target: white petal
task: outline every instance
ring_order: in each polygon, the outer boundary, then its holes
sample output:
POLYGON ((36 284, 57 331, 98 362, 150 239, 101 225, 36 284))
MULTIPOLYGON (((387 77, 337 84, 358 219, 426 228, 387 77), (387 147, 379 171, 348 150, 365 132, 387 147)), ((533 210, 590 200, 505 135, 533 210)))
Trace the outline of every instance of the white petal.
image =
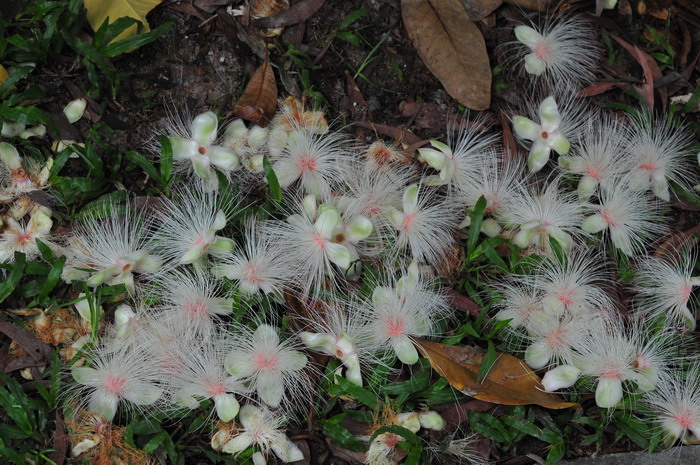
POLYGON ((256 383, 258 395, 262 401, 272 407, 279 407, 284 394, 284 387, 282 377, 280 373, 262 373, 257 376, 256 383))
POLYGON ((209 111, 198 115, 192 122, 191 128, 193 139, 203 146, 207 147, 211 145, 214 141, 216 139, 218 126, 218 119, 213 112, 209 111))
POLYGON ((240 166, 238 158, 234 152, 224 147, 216 146, 210 146, 208 150, 208 154, 212 164, 224 171, 236 171, 240 166))
POLYGON ((222 448, 222 452, 235 455, 239 454, 244 451, 248 449, 254 442, 250 434, 246 433, 241 433, 226 443, 222 448))
POLYGON ((126 399, 138 405, 149 405, 154 403, 161 397, 162 390, 150 384, 144 383, 130 383, 129 387, 125 392, 123 396, 126 399))
POLYGON ((250 375, 255 372, 255 368, 252 364, 250 354, 247 352, 237 350, 233 350, 227 354, 224 364, 225 368, 230 375, 245 377, 250 375))
POLYGON ((444 153, 438 150, 433 149, 429 148, 423 148, 418 150, 421 158, 425 161, 428 165, 437 170, 441 170, 444 165, 446 157, 444 153))
POLYGON ((543 38, 536 30, 531 27, 524 25, 520 25, 514 28, 514 32, 517 39, 519 41, 530 48, 534 48, 543 38))
POLYGON ((416 349, 412 341, 406 336, 402 335, 391 339, 390 343, 394 351, 401 362, 411 365, 416 363, 419 357, 416 349))
POLYGON ((198 154, 198 145, 196 141, 189 139, 185 139, 178 137, 169 137, 170 142, 173 154, 173 160, 177 161, 191 158, 198 154))
POLYGON ((555 150, 559 155, 563 155, 569 152, 570 148, 570 144, 568 140, 562 134, 558 133, 550 133, 547 142, 548 146, 555 150))
POLYGON ((214 396, 214 401, 217 414, 220 420, 226 422, 232 421, 238 413, 240 406, 234 395, 225 393, 226 394, 219 394, 214 396))
POLYGON ((538 341, 528 346, 525 352, 525 362, 532 368, 536 370, 545 367, 550 361, 553 353, 545 341, 538 341))
POLYGON ((581 370, 576 367, 569 365, 561 365, 548 371, 542 379, 542 383, 546 391, 550 392, 571 387, 575 384, 581 374, 581 370))
POLYGON ((538 110, 538 114, 540 119, 540 123, 544 131, 551 132, 557 130, 561 122, 561 116, 558 109, 557 104, 553 96, 549 96, 541 102, 538 110))
POLYGON ((348 249, 345 245, 327 242, 325 246, 326 255, 328 259, 342 270, 348 269, 351 263, 351 257, 350 253, 348 249))
POLYGON ((87 367, 75 367, 71 369, 71 374, 75 381, 83 385, 90 386, 97 386, 99 383, 99 374, 95 369, 87 367))
POLYGON ((295 350, 289 350, 287 351, 283 351, 278 354, 279 360, 280 369, 283 371, 288 372, 298 371, 305 367, 307 363, 307 358, 302 352, 295 350))
POLYGON ((513 119, 513 129, 517 136, 524 139, 533 141, 540 137, 541 128, 540 125, 525 117, 521 116, 515 116, 513 119))
POLYGON ((333 233, 340 221, 340 217, 337 211, 333 208, 329 208, 320 213, 314 224, 314 228, 319 235, 324 239, 330 239, 333 233))
POLYGON ((623 399, 623 393, 621 380, 616 378, 600 378, 597 385, 595 393, 596 404, 601 408, 611 408, 618 404, 623 399))
POLYGON ((100 416, 108 421, 112 421, 116 413, 119 401, 118 397, 100 390, 98 390, 92 393, 88 406, 88 410, 100 416))
POLYGON ((356 243, 366 238, 371 234, 373 227, 372 222, 367 218, 363 216, 359 215, 351 220, 347 225, 347 239, 352 243, 356 243))
POLYGON ((210 166, 210 159, 206 156, 197 156, 191 159, 194 172, 201 178, 204 180, 208 180, 212 178, 213 174, 212 170, 210 166))
POLYGON ((532 145, 528 159, 528 167, 531 173, 534 173, 539 171, 546 165, 549 160, 551 150, 549 146, 538 137, 532 145))
POLYGON ((271 442, 270 446, 273 451, 281 461, 288 463, 303 460, 304 456, 299 448, 285 436, 283 440, 276 440, 271 442))
POLYGON ((546 63, 541 59, 535 53, 531 53, 524 56, 525 69, 527 73, 532 75, 539 76, 545 71, 546 67, 546 63))
POLYGON ((279 337, 276 328, 270 325, 266 324, 262 324, 258 326, 253 335, 253 345, 258 346, 275 346, 279 345, 279 337))
POLYGON ((303 331, 303 332, 299 333, 299 337, 304 344, 309 348, 315 351, 323 353, 327 355, 332 355, 335 347, 336 338, 332 334, 322 333, 321 334, 303 331))
POLYGON ((600 213, 595 214, 591 215, 584 219, 581 225, 581 229, 586 232, 591 234, 595 234, 600 232, 608 228, 608 224, 600 213))
POLYGON ((404 213, 409 214, 414 213, 418 205, 418 201, 419 187, 416 183, 407 188, 404 192, 403 197, 403 207, 404 213))

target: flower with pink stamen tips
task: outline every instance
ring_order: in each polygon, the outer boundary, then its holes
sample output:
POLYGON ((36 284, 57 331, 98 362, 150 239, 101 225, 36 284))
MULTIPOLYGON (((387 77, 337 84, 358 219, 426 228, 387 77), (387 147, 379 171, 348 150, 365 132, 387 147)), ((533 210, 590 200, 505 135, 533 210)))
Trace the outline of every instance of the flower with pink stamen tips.
POLYGON ((581 226, 584 231, 591 234, 603 232, 620 252, 630 257, 644 252, 646 245, 651 241, 661 236, 667 231, 667 227, 662 223, 665 218, 663 206, 645 192, 631 189, 625 179, 621 179, 602 188, 599 197, 599 203, 590 206, 594 213, 583 220, 581 226))
POLYGON ((163 265, 163 260, 153 253, 153 246, 148 237, 153 219, 127 204, 125 208, 114 204, 108 204, 91 212, 74 228, 66 249, 68 257, 63 273, 63 279, 70 282, 84 279, 89 287, 96 287, 102 284, 112 285, 123 284, 130 293, 135 293, 135 274, 152 275, 163 265))
POLYGON ((643 399, 645 403, 656 415, 656 421, 663 431, 667 442, 672 443, 679 439, 683 442, 687 442, 693 434, 695 440, 700 439, 700 366, 697 360, 693 360, 691 368, 685 373, 679 370, 661 378, 655 389, 646 393, 643 399))
POLYGON ((523 25, 517 26, 514 31, 519 42, 524 45, 516 58, 522 58, 525 70, 531 75, 544 78, 546 82, 552 85, 559 85, 563 83, 586 83, 594 80, 594 70, 599 59, 600 51, 595 31, 591 28, 588 22, 577 16, 570 15, 546 20, 543 25, 537 25, 533 23, 529 26, 523 25))
POLYGON ((31 260, 39 256, 40 252, 36 242, 37 238, 52 249, 56 250, 59 248, 52 240, 50 233, 53 223, 50 217, 42 210, 36 210, 31 215, 29 221, 23 224, 11 218, 7 218, 3 231, 0 235, 0 263, 14 262, 14 252, 20 252, 25 254, 27 260, 31 260))
POLYGON ((629 161, 630 187, 644 191, 651 190, 657 197, 670 202, 669 181, 688 189, 698 180, 694 167, 695 153, 692 149, 693 139, 692 133, 688 131, 685 125, 671 120, 666 116, 660 116, 654 117, 651 113, 647 112, 632 120, 628 147, 629 161))
POLYGON ((224 361, 227 351, 227 341, 220 337, 215 337, 194 348, 187 348, 182 354, 183 366, 172 378, 169 386, 172 397, 172 401, 179 405, 193 409, 198 408, 202 399, 213 399, 216 414, 221 421, 229 422, 238 414, 239 406, 236 394, 246 395, 249 391, 238 378, 229 375, 224 368, 224 361))
POLYGON ((438 268, 447 255, 455 241, 454 235, 458 227, 460 205, 455 196, 440 198, 433 192, 428 192, 419 184, 412 184, 403 191, 402 210, 392 206, 386 206, 386 213, 392 225, 396 231, 396 249, 398 253, 407 248, 410 252, 410 260, 417 260, 438 268))
POLYGON ((309 391, 308 380, 302 369, 307 365, 307 357, 297 350, 297 346, 290 338, 281 342, 277 329, 267 324, 260 324, 256 330, 252 331, 246 327, 240 327, 233 335, 231 349, 225 359, 225 368, 231 375, 242 378, 244 382, 256 391, 259 398, 271 407, 278 407, 283 404, 293 406, 309 391))
POLYGON ((90 411, 109 421, 113 419, 120 404, 126 401, 130 407, 141 408, 155 404, 162 395, 161 375, 150 353, 142 346, 126 344, 116 340, 111 347, 100 345, 88 351, 87 355, 92 367, 72 367, 72 375, 77 384, 71 388, 70 397, 90 411))
POLYGON ((428 176, 422 181, 427 185, 447 185, 456 189, 462 193, 466 192, 474 181, 479 175, 479 168, 490 157, 498 135, 486 133, 486 126, 484 118, 479 118, 474 121, 460 121, 448 128, 448 142, 445 144, 435 140, 431 141, 432 148, 424 148, 418 149, 420 159, 439 172, 438 176, 428 176))
POLYGON ((295 462, 304 459, 303 453, 286 435, 283 429, 286 420, 282 417, 278 416, 266 409, 259 408, 249 404, 240 409, 239 421, 242 427, 237 430, 237 434, 223 445, 222 452, 237 456, 253 445, 260 450, 253 453, 253 461, 255 465, 265 465, 267 456, 272 452, 284 463, 295 462))
POLYGON ((566 257, 548 257, 535 268, 530 278, 534 287, 541 291, 543 308, 551 315, 562 315, 566 310, 575 314, 584 313, 590 313, 600 309, 612 308, 611 298, 601 289, 601 285, 609 282, 610 278, 605 270, 605 258, 591 250, 581 247, 573 249, 566 257))
POLYGON ((231 314, 234 300, 224 295, 222 287, 212 276, 202 270, 182 270, 176 269, 157 277, 153 291, 162 294, 162 301, 160 308, 165 317, 172 318, 184 325, 192 326, 195 332, 210 332, 217 324, 222 316, 231 314))
POLYGON ((565 252, 572 249, 575 237, 583 234, 579 227, 586 208, 576 198, 575 194, 560 191, 560 181, 558 177, 552 181, 545 187, 538 192, 527 189, 522 189, 517 193, 511 195, 496 216, 497 221, 513 231, 513 243, 522 248, 547 255, 553 255, 549 239, 554 238, 565 252))
POLYGON ((218 127, 218 118, 213 112, 209 111, 198 115, 189 124, 183 120, 183 116, 171 115, 167 135, 172 148, 173 166, 176 171, 195 175, 202 183, 206 190, 214 190, 218 189, 217 171, 227 174, 238 169, 241 165, 237 156, 230 148, 214 144, 217 137, 218 127))
POLYGON ((227 254, 218 260, 212 271, 215 275, 220 277, 224 276, 238 283, 238 287, 242 294, 249 296, 262 292, 276 298, 281 298, 284 288, 292 282, 296 271, 289 260, 286 260, 281 245, 270 237, 264 234, 260 224, 255 221, 249 221, 246 225, 244 234, 245 244, 243 248, 239 248, 227 254))
POLYGON ((272 166, 282 188, 286 189, 298 181, 303 191, 308 194, 312 194, 322 197, 329 195, 333 187, 339 185, 348 175, 348 165, 353 158, 345 136, 338 132, 328 132, 321 134, 306 128, 299 127, 292 131, 289 135, 284 149, 272 166))
POLYGON ((373 171, 384 169, 391 164, 407 163, 407 157, 401 152, 399 147, 387 144, 381 140, 377 140, 370 145, 364 154, 367 166, 373 171))
POLYGON ((46 163, 41 165, 30 158, 22 158, 14 146, 6 142, 0 142, 0 201, 14 201, 15 205, 20 198, 26 206, 22 209, 13 204, 8 213, 15 219, 19 219, 27 213, 30 208, 35 208, 39 205, 26 196, 27 193, 44 189, 47 184, 50 170, 53 164, 53 159, 49 158, 46 163))
POLYGON ((583 130, 583 135, 574 145, 571 152, 565 156, 560 156, 558 160, 559 168, 566 173, 580 175, 577 189, 580 200, 586 201, 603 186, 609 187, 615 184, 619 178, 629 170, 629 156, 627 152, 628 132, 627 128, 614 116, 604 113, 598 118, 589 118, 583 130))
POLYGON ((532 285, 532 280, 529 276, 517 275, 509 275, 492 284, 490 287, 502 297, 494 302, 494 308, 498 310, 494 317, 497 321, 511 320, 508 324, 509 329, 516 330, 526 327, 531 317, 537 313, 543 310, 541 293, 536 287, 532 285))
POLYGON ((390 354, 395 354, 402 363, 413 364, 418 361, 418 353, 415 347, 415 338, 436 336, 439 323, 449 315, 450 308, 445 297, 439 293, 430 289, 430 284, 420 277, 417 265, 415 261, 398 281, 392 275, 388 275, 375 287, 371 298, 362 303, 362 312, 366 321, 367 329, 375 345, 390 354))
POLYGON ((658 257, 650 257, 643 262, 636 276, 637 285, 635 289, 638 295, 637 304, 639 311, 653 319, 663 316, 668 325, 676 327, 684 327, 694 331, 697 322, 692 307, 696 300, 693 294, 693 288, 700 285, 700 276, 693 277, 692 274, 698 258, 697 250, 688 245, 679 250, 670 252, 658 257))
POLYGON ((220 257, 224 255, 235 247, 235 242, 231 239, 216 234, 225 228, 237 205, 218 196, 216 192, 206 192, 198 188, 190 189, 182 188, 173 192, 173 200, 165 200, 160 216, 160 227, 153 235, 163 255, 169 263, 181 265, 194 263, 199 266, 204 264, 208 256, 220 257))

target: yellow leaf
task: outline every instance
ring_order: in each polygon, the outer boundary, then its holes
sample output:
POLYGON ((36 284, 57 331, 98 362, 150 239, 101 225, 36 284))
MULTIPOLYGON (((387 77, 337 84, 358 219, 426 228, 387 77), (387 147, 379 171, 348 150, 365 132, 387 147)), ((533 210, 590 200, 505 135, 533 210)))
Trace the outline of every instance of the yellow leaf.
POLYGON ((535 404, 552 409, 559 409, 577 406, 578 404, 564 401, 558 394, 545 392, 540 379, 522 360, 502 352, 482 383, 477 383, 477 377, 485 352, 477 347, 446 345, 419 340, 418 347, 434 369, 456 389, 470 396, 483 401, 507 405, 524 405, 535 404))
POLYGON ((0 85, 6 80, 9 75, 4 66, 0 65, 0 85))
MULTIPOLYGON (((84 5, 87 11, 87 19, 94 31, 97 31, 108 16, 110 24, 117 19, 124 17, 130 17, 142 22, 144 27, 142 32, 148 32, 150 29, 145 16, 163 0, 84 0, 84 5)), ((137 31, 137 26, 133 25, 124 31, 112 41, 114 42, 135 35, 137 31)))

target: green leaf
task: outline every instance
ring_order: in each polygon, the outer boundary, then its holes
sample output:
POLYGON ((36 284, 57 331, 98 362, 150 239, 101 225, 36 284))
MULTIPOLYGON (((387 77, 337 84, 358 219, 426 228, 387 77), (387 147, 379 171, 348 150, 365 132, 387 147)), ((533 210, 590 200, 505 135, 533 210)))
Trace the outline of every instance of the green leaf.
POLYGON ((346 415, 340 414, 329 420, 324 420, 322 423, 322 428, 324 436, 346 449, 356 452, 366 452, 368 447, 345 428, 338 424, 339 420, 337 420, 338 416, 341 419, 346 415))
POLYGON ((269 188, 270 198, 275 208, 279 206, 282 198, 282 192, 276 175, 266 155, 263 159, 263 166, 265 175, 269 188))
POLYGON ((488 374, 498 359, 498 355, 495 348, 493 341, 489 340, 487 352, 483 358, 482 361, 477 378, 477 383, 481 383, 485 378, 488 374))
POLYGON ((373 410, 377 408, 377 397, 375 393, 356 385, 343 377, 336 374, 335 381, 338 384, 331 385, 330 389, 328 390, 330 394, 339 396, 342 395, 349 395, 368 407, 373 410))
POLYGON ((172 147, 169 138, 165 136, 160 137, 161 146, 161 150, 160 169, 161 179, 164 186, 168 184, 171 178, 172 173, 173 161, 173 156, 172 147))
POLYGON ((128 151, 125 155, 127 160, 132 163, 138 166, 142 169, 152 178, 159 184, 163 185, 163 181, 159 172, 155 167, 154 164, 143 155, 135 151, 128 151))
POLYGON ((472 430, 487 437, 488 438, 501 443, 510 443, 511 439, 511 436, 499 419, 491 415, 478 412, 470 412, 469 417, 469 423, 472 430))
POLYGON ((472 253, 476 246, 480 233, 481 225, 483 221, 484 211, 487 203, 485 197, 481 196, 477 202, 473 210, 469 213, 471 220, 467 243, 467 256, 472 258, 472 253))
POLYGON ((51 269, 44 282, 37 298, 37 302, 43 302, 47 298, 49 294, 56 286, 60 280, 65 262, 67 257, 63 256, 53 262, 51 269))
POLYGON ((12 270, 7 277, 7 278, 0 286, 0 303, 4 301, 16 288, 23 274, 26 263, 26 259, 25 254, 16 251, 14 255, 15 260, 12 266, 12 270))
MULTIPOLYGON (((140 34, 112 43, 100 49, 107 57, 113 57, 134 49, 152 42, 159 38, 172 27, 174 26, 174 22, 167 22, 147 33, 140 34)), ((117 24, 120 20, 113 22, 110 26, 117 24)), ((132 20, 132 24, 137 22, 131 18, 125 18, 132 20)))

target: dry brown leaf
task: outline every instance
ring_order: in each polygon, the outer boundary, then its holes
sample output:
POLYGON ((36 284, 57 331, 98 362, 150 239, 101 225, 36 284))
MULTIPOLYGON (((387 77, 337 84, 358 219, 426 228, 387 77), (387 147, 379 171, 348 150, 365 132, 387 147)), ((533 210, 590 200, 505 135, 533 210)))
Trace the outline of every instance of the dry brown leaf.
POLYGON ((234 115, 263 127, 267 125, 275 113, 277 104, 277 88, 273 70, 267 57, 264 62, 255 72, 235 106, 233 113, 234 115))
POLYGON ((401 7, 403 22, 415 48, 427 67, 440 81, 448 93, 460 103, 471 109, 483 110, 489 107, 491 98, 491 70, 484 40, 478 28, 472 21, 458 0, 401 0, 401 7))
POLYGON ((478 347, 462 346, 455 346, 424 341, 419 341, 419 349, 430 362, 432 367, 456 389, 470 396, 483 401, 506 405, 526 405, 535 404, 552 409, 560 409, 572 407, 579 404, 563 401, 558 394, 545 392, 540 379, 522 360, 504 353, 500 354, 483 382, 477 384, 477 377, 485 352, 478 347))
POLYGON ((459 0, 473 21, 479 21, 491 14, 495 10, 503 3, 503 0, 459 0))

